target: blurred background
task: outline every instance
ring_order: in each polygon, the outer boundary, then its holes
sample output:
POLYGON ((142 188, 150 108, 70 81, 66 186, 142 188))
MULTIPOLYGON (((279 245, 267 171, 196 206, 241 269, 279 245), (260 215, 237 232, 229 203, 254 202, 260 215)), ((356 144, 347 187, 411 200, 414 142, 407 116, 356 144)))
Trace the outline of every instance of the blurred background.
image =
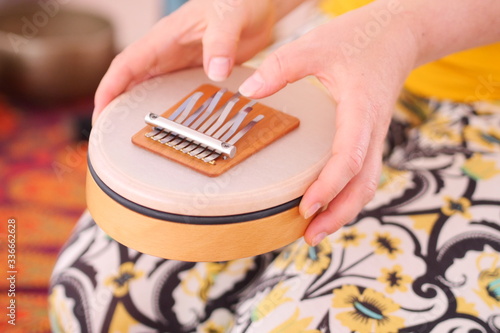
POLYGON ((145 33, 167 10, 165 3, 159 0, 140 1, 130 0, 109 1, 87 0, 50 0, 24 1, 0 0, 0 223, 0 310, 0 332, 51 332, 47 312, 47 286, 55 260, 78 218, 85 208, 85 184, 87 140, 89 134, 94 92, 98 83, 115 54, 145 33), (8 325, 5 308, 9 305, 7 271, 7 221, 10 217, 16 219, 16 326, 8 325))

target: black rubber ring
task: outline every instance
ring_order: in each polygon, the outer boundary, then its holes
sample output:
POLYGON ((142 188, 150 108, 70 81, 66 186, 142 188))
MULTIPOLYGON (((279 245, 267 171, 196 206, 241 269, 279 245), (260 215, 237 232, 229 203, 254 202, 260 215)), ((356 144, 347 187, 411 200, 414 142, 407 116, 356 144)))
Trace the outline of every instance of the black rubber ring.
POLYGON ((97 184, 108 196, 121 205, 140 214, 153 218, 166 221, 198 225, 217 225, 247 222, 272 216, 283 212, 298 206, 302 197, 297 198, 286 203, 270 208, 254 212, 242 214, 219 216, 192 216, 169 213, 153 209, 140 205, 125 198, 115 192, 106 185, 98 176, 92 166, 89 158, 88 160, 88 166, 90 173, 97 184))

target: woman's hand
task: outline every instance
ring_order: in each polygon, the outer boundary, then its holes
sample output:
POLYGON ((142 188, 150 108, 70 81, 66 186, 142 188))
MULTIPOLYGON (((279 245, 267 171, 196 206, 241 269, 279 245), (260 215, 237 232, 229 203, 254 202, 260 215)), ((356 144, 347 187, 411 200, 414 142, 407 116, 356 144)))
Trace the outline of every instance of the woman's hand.
MULTIPOLYGON (((397 9, 374 3, 335 19, 271 54, 252 77, 245 82, 240 89, 243 94, 255 98, 265 97, 277 91, 289 83, 310 75, 318 77, 337 102, 336 134, 332 149, 332 156, 318 178, 305 193, 300 206, 301 215, 308 217, 325 208, 310 224, 305 236, 309 244, 316 244, 323 238, 354 218, 374 194, 379 177, 383 144, 395 101, 405 78, 414 65, 415 51, 414 40, 397 9), (366 33, 364 29, 376 29, 366 33)), ((146 37, 131 45, 116 58, 102 81, 96 94, 94 120, 110 101, 133 86, 149 78, 179 69, 203 64, 208 76, 214 80, 222 80, 228 76, 234 63, 240 63, 250 58, 270 42, 273 25, 276 19, 301 2, 297 0, 257 0, 253 1, 233 0, 191 0, 176 12, 160 21, 146 37)))
MULTIPOLYGON (((300 205, 301 215, 308 217, 320 212, 311 222, 305 234, 306 242, 315 246, 325 237, 353 219, 373 196, 378 185, 383 145, 395 102, 405 79, 412 69, 424 63, 463 49, 493 42, 500 38, 500 0, 485 0, 479 4, 474 0, 462 0, 458 6, 454 0, 378 0, 334 19, 312 31, 301 38, 280 48, 267 57, 259 69, 239 87, 242 94, 254 98, 260 98, 273 94, 289 83, 310 75, 316 76, 324 85, 337 103, 336 116, 336 132, 332 148, 332 156, 316 180, 305 193, 300 205)), ((110 101, 134 85, 151 77, 179 69, 203 64, 208 76, 214 80, 222 80, 228 76, 234 63, 240 63, 250 58, 270 42, 272 27, 276 19, 298 4, 301 0, 191 0, 176 12, 160 21, 147 36, 129 47, 116 58, 102 81, 95 98, 94 119, 110 101)))
POLYGON ((415 39, 406 22, 402 8, 389 8, 376 2, 367 6, 339 17, 319 27, 297 40, 282 47, 267 57, 257 71, 241 85, 240 92, 245 96, 260 98, 273 94, 289 83, 310 75, 316 76, 324 85, 337 103, 336 116, 336 132, 332 148, 332 156, 314 183, 308 188, 300 204, 300 212, 306 218, 323 209, 311 222, 305 234, 306 242, 315 246, 327 235, 334 232, 353 219, 373 196, 378 185, 384 140, 396 100, 405 79, 415 64, 417 52, 415 39))
POLYGON ((128 47, 115 58, 96 91, 93 121, 110 101, 133 86, 152 77, 184 68, 203 65, 209 77, 215 81, 221 81, 229 75, 234 63, 241 63, 249 59, 271 42, 272 30, 276 19, 275 0, 254 0, 250 1, 238 0, 191 0, 178 10, 158 22, 146 36, 128 47))
POLYGON ((336 132, 332 148, 332 156, 314 183, 308 188, 300 204, 301 214, 307 218, 320 211, 309 225, 305 235, 306 241, 315 246, 325 237, 353 219, 373 196, 378 184, 384 140, 396 100, 404 81, 411 70, 420 65, 458 51, 500 40, 500 0, 485 0, 480 3, 473 0, 462 0, 459 4, 452 0, 378 0, 334 19, 292 43, 284 46, 269 56, 260 67, 240 88, 241 94, 255 98, 261 98, 274 93, 289 83, 309 75, 314 75, 323 83, 337 103, 336 116, 336 132))

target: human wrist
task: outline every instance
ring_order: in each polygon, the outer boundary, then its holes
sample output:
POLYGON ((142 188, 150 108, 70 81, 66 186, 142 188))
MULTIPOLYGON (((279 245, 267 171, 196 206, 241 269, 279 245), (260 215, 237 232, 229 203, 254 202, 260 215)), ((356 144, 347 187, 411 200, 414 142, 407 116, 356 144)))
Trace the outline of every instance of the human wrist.
POLYGON ((500 1, 494 0, 486 0, 479 2, 472 0, 462 0, 459 4, 452 0, 442 0, 437 2, 432 0, 406 0, 404 4, 406 19, 409 27, 416 42, 418 51, 416 59, 416 66, 421 65, 459 51, 492 43, 500 40, 500 29, 496 29, 500 26, 500 1))

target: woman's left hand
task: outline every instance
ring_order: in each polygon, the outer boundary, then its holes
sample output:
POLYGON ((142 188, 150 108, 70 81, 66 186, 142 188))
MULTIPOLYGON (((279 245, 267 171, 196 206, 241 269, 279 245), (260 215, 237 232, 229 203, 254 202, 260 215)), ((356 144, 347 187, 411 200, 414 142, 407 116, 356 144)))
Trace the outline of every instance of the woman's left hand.
POLYGON ((306 241, 312 245, 318 244, 325 236, 334 232, 354 218, 374 195, 378 185, 384 141, 396 99, 406 77, 414 66, 417 52, 416 43, 403 15, 393 14, 385 7, 388 1, 378 1, 339 17, 315 29, 297 40, 282 47, 267 57, 259 68, 239 89, 242 94, 256 99, 271 95, 289 83, 310 75, 316 76, 324 85, 337 103, 336 114, 336 128, 331 157, 315 182, 308 188, 300 204, 301 214, 307 218, 324 209, 311 222, 305 234, 306 241), (370 37, 362 29, 379 24, 372 13, 377 11, 387 13, 389 23, 385 26, 377 25, 377 32, 370 37))

